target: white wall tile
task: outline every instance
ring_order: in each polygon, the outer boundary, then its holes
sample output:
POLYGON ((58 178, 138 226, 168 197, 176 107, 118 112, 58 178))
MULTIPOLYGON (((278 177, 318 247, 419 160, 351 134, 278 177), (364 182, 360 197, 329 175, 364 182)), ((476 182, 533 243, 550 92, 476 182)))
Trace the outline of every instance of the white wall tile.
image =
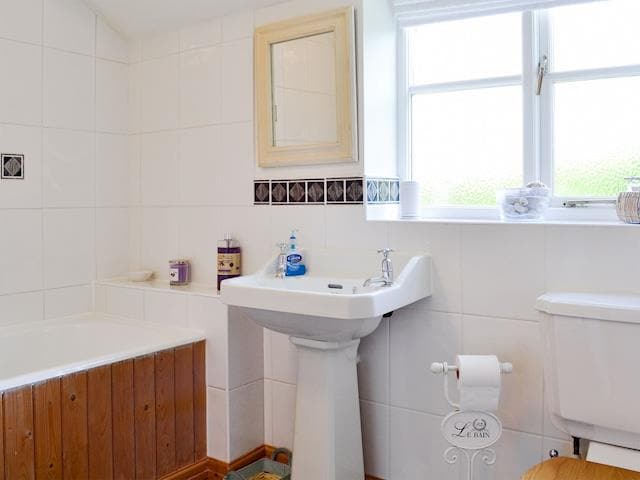
POLYGON ((191 127, 215 124, 219 123, 221 119, 222 91, 222 47, 215 46, 182 53, 180 57, 180 127, 191 127))
POLYGON ((236 13, 222 17, 222 33, 223 41, 227 42, 238 39, 252 37, 253 33, 253 11, 246 11, 244 12, 236 13))
POLYGON ((390 414, 388 406, 364 401, 360 401, 360 405, 365 473, 380 478, 389 478, 389 471, 388 467, 389 455, 389 434, 390 414))
POLYGON ((171 293, 151 291, 144 291, 144 304, 145 320, 149 322, 157 323, 169 326, 183 327, 187 327, 187 296, 177 293, 171 293))
POLYGON ((108 287, 107 312, 114 315, 139 320, 144 320, 144 295, 143 290, 119 287, 108 287))
POLYGON ((395 222, 389 225, 389 246, 397 250, 415 253, 426 252, 431 253, 432 267, 431 271, 433 292, 431 297, 420 302, 420 307, 447 312, 461 312, 461 299, 460 284, 461 280, 460 239, 460 225, 409 223, 395 222))
POLYGON ((235 459, 264 444, 264 388, 263 381, 261 380, 233 390, 229 393, 229 422, 230 428, 229 457, 235 459))
POLYGON ((547 291, 640 293, 640 285, 635 274, 640 268, 640 259, 637 254, 640 244, 640 236, 639 232, 625 228, 590 227, 548 226, 546 248, 546 279, 547 291))
POLYGON ((327 247, 332 248, 356 248, 374 250, 388 246, 388 228, 387 224, 380 222, 367 222, 365 216, 364 207, 360 206, 328 206, 326 210, 327 220, 327 247))
POLYGON ((178 127, 179 81, 179 58, 176 54, 171 56, 145 62, 141 66, 141 127, 143 131, 148 132, 161 130, 174 129, 178 127))
POLYGON ((358 365, 358 374, 360 398, 366 400, 387 404, 389 403, 389 323, 388 319, 384 319, 376 330, 370 335, 362 339, 359 347, 359 355, 360 361, 358 365))
POLYGON ((93 312, 106 313, 108 312, 108 293, 109 287, 102 285, 93 284, 93 312))
POLYGON ((192 295, 188 297, 187 306, 188 310, 187 319, 187 327, 204 331, 207 339, 206 346, 206 377, 208 386, 223 389, 228 388, 228 333, 227 308, 219 299, 209 297, 192 295))
POLYGON ((543 371, 541 334, 539 324, 535 322, 463 316, 463 339, 462 350, 464 354, 495 355, 503 362, 511 362, 514 368, 513 373, 505 376, 502 381, 500 404, 497 415, 501 418, 505 427, 531 433, 541 434, 543 425, 543 371))
POLYGON ((51 319, 93 311, 92 298, 92 285, 77 286, 57 289, 46 290, 44 302, 45 308, 45 319, 51 319))
POLYGON ((294 429, 296 406, 296 386, 290 384, 272 381, 272 417, 273 427, 272 435, 273 445, 286 447, 293 450, 294 429))
POLYGON ((129 86, 128 91, 129 103, 128 129, 129 133, 140 133, 142 126, 142 64, 135 64, 129 65, 129 86))
POLYGON ((178 214, 176 208, 142 208, 141 237, 142 252, 141 259, 141 268, 153 270, 157 279, 161 281, 167 281, 168 277, 168 261, 179 257, 178 238, 178 214))
POLYGON ((497 459, 494 465, 485 465, 482 461, 477 462, 476 473, 476 477, 480 480, 489 480, 516 479, 521 477, 530 468, 540 462, 541 458, 542 438, 538 436, 504 429, 502 437, 495 447, 497 459))
POLYGON ((129 138, 125 135, 98 133, 96 137, 96 206, 103 207, 127 206, 129 202, 131 187, 130 183, 132 174, 129 156, 129 138))
POLYGON ((0 122, 17 124, 40 125, 42 121, 42 51, 40 47, 0 39, 0 62, 5 72, 20 72, 20 75, 0 75, 0 122))
POLYGON ((251 39, 244 39, 224 44, 222 48, 222 90, 224 94, 222 100, 222 121, 226 123, 248 121, 253 119, 253 80, 252 43, 251 39))
POLYGON ((168 56, 173 54, 178 53, 180 44, 179 36, 179 32, 175 31, 173 32, 167 32, 148 38, 142 39, 141 50, 142 60, 144 61, 168 56))
POLYGON ((45 207, 85 207, 94 206, 95 202, 95 133, 45 128, 43 134, 43 147, 44 155, 43 170, 44 174, 43 191, 43 202, 45 207))
POLYGON ((129 216, 130 220, 129 229, 130 233, 129 250, 129 271, 137 271, 142 269, 141 257, 142 255, 141 251, 142 239, 142 209, 138 206, 131 206, 129 209, 129 216))
POLYGON ((44 102, 43 113, 45 126, 83 130, 93 130, 95 123, 95 59, 91 57, 58 51, 47 48, 44 51, 44 102))
POLYGON ((506 318, 537 319, 538 315, 534 308, 534 303, 538 296, 545 292, 544 267, 545 262, 544 239, 544 228, 540 226, 520 225, 511 226, 503 225, 464 225, 462 229, 462 305, 464 313, 493 316, 506 318))
POLYGON ((217 208, 213 207, 189 207, 180 209, 179 226, 179 257, 191 259, 192 282, 209 285, 217 285, 217 242, 222 236, 219 228, 217 208))
POLYGON ((142 39, 131 39, 128 43, 128 63, 133 64, 142 62, 142 39))
POLYGON ((44 42, 45 46, 92 56, 95 52, 95 33, 96 15, 81 0, 45 0, 44 5, 44 42))
POLYGON ((102 17, 98 16, 97 21, 96 44, 96 57, 128 64, 129 58, 129 43, 126 37, 111 27, 102 17))
POLYGON ((128 153, 127 155, 129 163, 129 191, 128 196, 130 205, 140 205, 141 201, 141 135, 128 135, 128 153))
POLYGON ((217 125, 208 127, 188 129, 180 131, 180 161, 179 188, 180 203, 187 205, 212 205, 216 203, 217 193, 215 186, 217 177, 224 176, 224 172, 216 168, 217 164, 215 158, 220 156, 220 129, 217 125))
POLYGON ((17 181, 5 181, 0 189, 0 204, 4 208, 40 208, 42 204, 42 129, 35 127, 28 127, 8 125, 0 125, 0 152, 11 153, 17 153, 25 155, 25 174, 24 179, 17 181))
POLYGON ((216 184, 217 200, 222 205, 251 205, 253 201, 253 183, 245 180, 253 178, 255 166, 254 145, 254 128, 251 122, 227 124, 221 125, 221 153, 215 157, 219 173, 216 177, 216 184), (225 174, 233 167, 234 175, 225 174))
POLYGON ((0 210, 0 223, 3 227, 3 233, 0 237, 0 252, 11 252, 0 257, 0 295, 5 294, 39 290, 43 287, 42 272, 42 213, 38 210, 0 210))
POLYGON ((142 204, 146 206, 153 205, 167 205, 177 204, 179 200, 180 188, 178 173, 179 144, 177 132, 160 132, 141 135, 141 182, 142 204))
MULTIPOLYGON (((429 370, 430 363, 446 361, 452 364, 456 355, 461 352, 461 319, 459 314, 453 314, 405 309, 401 309, 390 320, 390 396, 392 405, 435 414, 446 414, 451 410, 444 397, 441 376, 432 375, 429 370)), ((451 382, 450 392, 455 395, 455 383, 451 382)))
POLYGON ((219 207, 220 225, 223 232, 229 232, 239 241, 242 248, 242 274, 249 274, 263 267, 271 256, 275 259, 276 250, 266 233, 269 229, 272 209, 268 207, 219 207))
POLYGON ((273 396, 272 392, 273 388, 273 381, 265 379, 264 382, 264 430, 265 430, 264 437, 264 441, 266 445, 274 445, 273 438, 273 396))
POLYGON ((449 465, 443 460, 443 452, 449 445, 440 433, 441 417, 422 413, 390 407, 390 449, 389 478, 394 480, 427 479, 450 480, 458 480, 461 470, 459 464, 449 465))
POLYGON ((269 359, 271 372, 269 377, 280 382, 295 384, 297 383, 298 361, 297 349, 291 342, 288 335, 273 331, 268 334, 269 342, 269 347, 271 354, 269 359))
POLYGON ((326 233, 325 206, 287 206, 274 207, 271 212, 270 239, 270 247, 274 248, 276 244, 288 241, 292 229, 298 229, 297 239, 300 248, 324 248, 326 245, 326 233))
POLYGON ((58 210, 46 210, 43 214, 44 264, 44 280, 45 288, 54 288, 78 285, 89 283, 95 279, 94 214, 93 209, 62 209, 58 210))
POLYGON ((125 207, 118 208, 98 208, 96 211, 96 262, 97 270, 96 274, 98 279, 112 278, 125 275, 129 268, 129 257, 130 237, 129 210, 125 207))
POLYGON ((129 113, 128 92, 129 84, 129 67, 124 64, 116 62, 98 59, 96 62, 96 129, 100 131, 114 133, 125 133, 128 131, 129 113))
POLYGON ((229 462, 232 460, 229 455, 229 430, 228 415, 229 407, 228 394, 226 391, 213 388, 207 388, 207 453, 209 457, 225 462, 229 462))
POLYGON ((222 26, 220 17, 204 22, 185 28, 180 31, 180 49, 183 51, 191 49, 211 46, 220 43, 222 39, 222 26))
POLYGON ((4 326, 14 324, 32 322, 43 320, 43 291, 7 295, 0 295, 0 312, 3 312, 0 316, 0 326, 4 326))
POLYGON ((263 378, 263 343, 262 328, 234 307, 228 309, 228 334, 229 388, 235 388, 263 378))
POLYGON ((0 37, 37 44, 41 44, 42 38, 42 0, 22 0, 18 2, 14 0, 0 0, 0 37))

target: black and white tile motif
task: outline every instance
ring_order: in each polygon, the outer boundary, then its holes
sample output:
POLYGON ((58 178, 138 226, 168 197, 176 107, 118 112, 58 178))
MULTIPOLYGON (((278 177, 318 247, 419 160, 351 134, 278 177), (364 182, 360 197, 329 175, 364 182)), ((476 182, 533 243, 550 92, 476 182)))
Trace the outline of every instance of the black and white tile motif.
POLYGON ((325 184, 324 180, 319 179, 317 180, 307 180, 307 203, 312 204, 325 204, 325 184))
POLYGON ((370 204, 393 203, 399 203, 399 180, 392 178, 374 178, 353 177, 347 178, 271 180, 254 180, 254 205, 261 205, 317 205, 362 204, 366 202, 370 204))
POLYGON ((362 177, 357 179, 346 179, 345 183, 346 201, 348 203, 363 203, 364 197, 363 181, 362 177))
POLYGON ((345 203, 345 179, 327 179, 327 204, 338 203, 345 203))
POLYGON ((16 154, 1 154, 1 179, 24 179, 24 155, 16 154))
POLYGON ((271 194, 272 204, 284 204, 288 203, 288 183, 285 181, 271 181, 271 194))
POLYGON ((254 204, 259 205, 266 205, 270 204, 270 183, 267 179, 267 181, 254 181, 254 204))
POLYGON ((293 181, 288 183, 289 189, 289 203, 293 204, 306 203, 306 183, 303 181, 293 181))

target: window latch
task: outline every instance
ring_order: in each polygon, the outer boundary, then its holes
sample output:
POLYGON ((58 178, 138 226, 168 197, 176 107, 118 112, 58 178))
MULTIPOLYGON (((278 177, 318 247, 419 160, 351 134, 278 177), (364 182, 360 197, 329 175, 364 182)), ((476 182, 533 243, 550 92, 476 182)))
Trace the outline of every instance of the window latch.
POLYGON ((537 73, 537 84, 536 95, 540 97, 541 93, 544 79, 547 69, 548 59, 547 55, 543 55, 540 60, 538 64, 537 73))

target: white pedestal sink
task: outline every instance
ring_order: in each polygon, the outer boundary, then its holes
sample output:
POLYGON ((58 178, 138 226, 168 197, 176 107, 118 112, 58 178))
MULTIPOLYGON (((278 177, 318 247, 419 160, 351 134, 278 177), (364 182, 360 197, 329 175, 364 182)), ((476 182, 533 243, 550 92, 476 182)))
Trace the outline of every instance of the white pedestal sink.
POLYGON ((289 335, 298 352, 298 371, 292 480, 363 480, 364 474, 357 377, 357 349, 361 338, 373 332, 379 324, 383 315, 431 295, 431 264, 429 255, 414 255, 398 252, 391 255, 396 273, 393 285, 362 287, 365 279, 379 276, 381 256, 374 251, 310 249, 306 251, 307 276, 275 279, 275 259, 257 274, 227 280, 222 283, 221 298, 225 304, 241 308, 247 316, 263 327, 289 335))

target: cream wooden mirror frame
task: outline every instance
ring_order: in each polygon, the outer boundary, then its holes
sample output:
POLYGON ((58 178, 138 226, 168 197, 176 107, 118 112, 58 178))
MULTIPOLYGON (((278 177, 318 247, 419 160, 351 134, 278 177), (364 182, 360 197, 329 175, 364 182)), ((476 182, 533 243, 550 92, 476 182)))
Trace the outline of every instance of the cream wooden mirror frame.
POLYGON ((354 15, 353 6, 267 25, 256 29, 254 38, 255 50, 255 84, 257 140, 258 161, 261 167, 266 167, 336 163, 357 161, 357 119, 354 15), (273 46, 281 43, 333 32, 335 51, 336 143, 307 143, 277 146, 274 122, 273 46))

